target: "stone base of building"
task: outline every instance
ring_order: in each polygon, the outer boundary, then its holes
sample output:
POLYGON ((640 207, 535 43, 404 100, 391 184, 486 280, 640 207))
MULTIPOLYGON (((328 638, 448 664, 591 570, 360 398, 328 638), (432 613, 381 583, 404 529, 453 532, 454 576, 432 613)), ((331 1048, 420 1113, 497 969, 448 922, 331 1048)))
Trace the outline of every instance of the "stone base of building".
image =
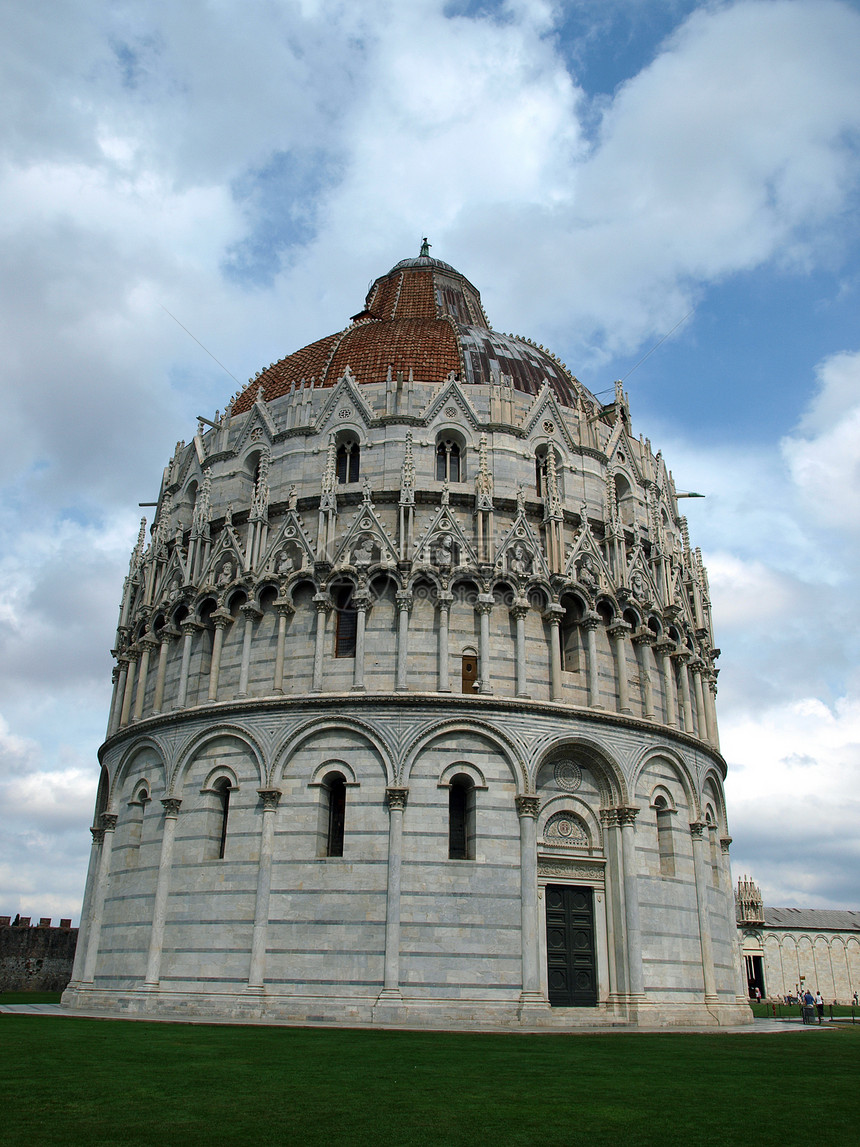
POLYGON ((328 1022, 333 1026, 402 1026, 412 1028, 474 1030, 513 1029, 551 1031, 600 1028, 613 1029, 705 1027, 714 1028, 752 1024, 752 1012, 745 1003, 665 1003, 644 1001, 601 1003, 594 1007, 551 1007, 547 1001, 511 999, 503 1000, 448 998, 430 999, 392 993, 358 996, 281 995, 257 989, 233 992, 188 994, 161 989, 107 990, 70 985, 63 995, 61 1004, 70 1010, 103 1011, 141 1017, 149 1015, 167 1018, 201 1018, 319 1024, 328 1022))

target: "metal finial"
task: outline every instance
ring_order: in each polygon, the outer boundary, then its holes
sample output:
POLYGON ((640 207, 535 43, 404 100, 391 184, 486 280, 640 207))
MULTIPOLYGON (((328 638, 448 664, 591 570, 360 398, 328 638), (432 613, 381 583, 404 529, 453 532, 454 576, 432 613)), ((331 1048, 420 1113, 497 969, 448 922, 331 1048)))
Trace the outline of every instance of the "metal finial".
POLYGON ((427 237, 424 237, 422 243, 419 257, 430 257, 430 250, 431 244, 429 244, 427 237))

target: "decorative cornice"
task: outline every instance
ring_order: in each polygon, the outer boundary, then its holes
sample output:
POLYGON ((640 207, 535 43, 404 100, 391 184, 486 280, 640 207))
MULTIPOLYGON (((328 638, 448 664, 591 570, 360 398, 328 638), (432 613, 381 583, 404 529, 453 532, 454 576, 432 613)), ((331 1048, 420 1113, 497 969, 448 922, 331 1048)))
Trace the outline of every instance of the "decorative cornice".
POLYGON ((573 859, 538 863, 538 877, 573 877, 603 881, 605 877, 605 870, 603 866, 597 866, 587 861, 573 859))

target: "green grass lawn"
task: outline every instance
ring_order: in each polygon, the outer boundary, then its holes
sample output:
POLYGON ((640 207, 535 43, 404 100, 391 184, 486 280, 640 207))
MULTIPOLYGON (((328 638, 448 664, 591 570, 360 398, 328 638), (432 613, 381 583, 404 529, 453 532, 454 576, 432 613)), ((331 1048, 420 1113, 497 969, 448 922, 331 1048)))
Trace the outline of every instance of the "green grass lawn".
POLYGON ((61 999, 62 992, 0 992, 0 1004, 28 1004, 26 1003, 39 1004, 45 1003, 52 1004, 59 1004, 61 999))
POLYGON ((779 1035, 490 1035, 192 1025, 0 1015, 0 1093, 3 1097, 2 1141, 7 1144, 192 1144, 412 1145, 625 1145, 798 1144, 820 1139, 830 1144, 856 1144, 860 1127, 857 1082, 860 1065, 860 1027, 845 1026, 779 1035))

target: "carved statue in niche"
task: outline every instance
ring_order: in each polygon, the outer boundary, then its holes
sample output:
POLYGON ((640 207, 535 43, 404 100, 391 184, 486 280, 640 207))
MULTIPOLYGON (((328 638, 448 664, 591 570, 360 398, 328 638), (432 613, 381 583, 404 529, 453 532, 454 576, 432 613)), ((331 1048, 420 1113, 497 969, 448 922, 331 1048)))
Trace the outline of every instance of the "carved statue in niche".
POLYGON ((593 557, 587 553, 582 555, 577 567, 577 580, 585 587, 592 592, 598 587, 598 579, 593 557))
POLYGON ((287 507, 288 511, 295 511, 297 507, 297 502, 298 498, 296 484, 292 483, 288 494, 287 507))
POLYGON ((372 535, 364 535, 352 555, 353 564, 357 566, 368 566, 374 559, 374 547, 372 535))
POLYGON ((635 569, 631 576, 631 589, 634 597, 639 601, 645 601, 648 596, 647 584, 640 570, 635 569))
POLYGON ((181 592, 182 584, 179 575, 175 575, 170 584, 168 592, 168 600, 172 602, 178 598, 181 592))
POLYGON ((509 553, 508 560, 508 565, 510 572, 519 576, 526 576, 531 572, 532 564, 532 555, 530 550, 520 543, 516 543, 509 553))
POLYGON ((454 563, 454 544, 452 536, 447 533, 442 533, 437 539, 433 554, 433 563, 442 570, 450 569, 454 563))
POLYGON ((227 559, 222 565, 216 583, 217 587, 223 587, 228 585, 234 580, 235 572, 235 567, 232 559, 227 559))

